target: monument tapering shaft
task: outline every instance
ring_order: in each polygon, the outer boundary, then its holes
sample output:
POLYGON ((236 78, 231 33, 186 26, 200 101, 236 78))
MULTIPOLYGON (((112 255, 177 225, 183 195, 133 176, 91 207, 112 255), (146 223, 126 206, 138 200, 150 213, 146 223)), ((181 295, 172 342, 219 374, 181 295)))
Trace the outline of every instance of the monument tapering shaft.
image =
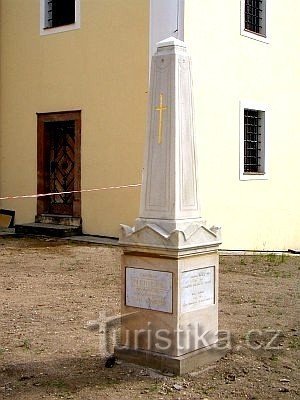
POLYGON ((148 112, 148 120, 147 133, 140 213, 140 218, 179 220, 195 218, 200 218, 200 214, 197 183, 197 170, 194 132, 192 86, 191 71, 191 62, 184 43, 174 38, 169 38, 159 43, 156 54, 152 58, 148 112))

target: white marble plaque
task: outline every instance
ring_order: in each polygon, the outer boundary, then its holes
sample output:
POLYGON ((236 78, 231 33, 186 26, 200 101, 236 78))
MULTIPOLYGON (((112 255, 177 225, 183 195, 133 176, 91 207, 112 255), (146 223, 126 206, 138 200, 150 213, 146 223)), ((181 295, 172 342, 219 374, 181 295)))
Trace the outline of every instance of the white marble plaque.
POLYGON ((172 273, 131 267, 126 267, 126 305, 141 308, 165 312, 172 313, 172 273))
POLYGON ((215 276, 215 270, 214 266, 209 266, 211 267, 201 268, 189 271, 186 271, 181 274, 181 312, 187 312, 194 311, 207 306, 214 304, 215 300, 215 276))

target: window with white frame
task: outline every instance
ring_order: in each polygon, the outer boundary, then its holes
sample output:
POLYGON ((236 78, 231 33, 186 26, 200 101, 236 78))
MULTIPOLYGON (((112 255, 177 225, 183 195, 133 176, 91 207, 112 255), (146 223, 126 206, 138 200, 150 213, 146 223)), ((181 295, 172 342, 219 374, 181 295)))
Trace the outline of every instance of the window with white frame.
POLYGON ((77 29, 80 27, 80 0, 40 0, 41 16, 41 34, 45 35, 48 34, 62 32, 70 30, 77 29))
POLYGON ((266 113, 267 108, 264 106, 258 106, 248 103, 241 103, 240 116, 240 180, 259 179, 267 179, 267 159, 266 155, 267 149, 267 120, 266 113))
POLYGON ((268 32, 267 28, 268 24, 268 10, 269 0, 241 0, 241 35, 264 42, 268 43, 268 32))

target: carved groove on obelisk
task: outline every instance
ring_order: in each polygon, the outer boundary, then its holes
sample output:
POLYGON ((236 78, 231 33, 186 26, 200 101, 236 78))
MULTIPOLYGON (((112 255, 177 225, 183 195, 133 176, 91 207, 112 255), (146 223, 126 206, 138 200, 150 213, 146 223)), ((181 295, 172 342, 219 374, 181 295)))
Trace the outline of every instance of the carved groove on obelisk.
POLYGON ((185 91, 187 91, 182 97, 187 100, 180 108, 180 112, 181 114, 179 119, 180 123, 179 131, 180 133, 179 152, 181 153, 184 143, 186 147, 186 155, 185 162, 183 162, 182 158, 179 154, 181 178, 180 184, 181 184, 183 188, 180 199, 180 211, 191 210, 197 211, 199 206, 198 201, 196 169, 197 167, 195 153, 195 149, 194 136, 188 133, 194 131, 194 127, 193 114, 191 115, 191 119, 186 120, 184 116, 188 114, 187 110, 193 110, 193 106, 192 102, 191 93, 187 90, 188 86, 191 86, 190 75, 191 77, 190 63, 187 63, 185 59, 179 59, 178 65, 179 67, 179 90, 178 97, 185 91), (182 83, 188 81, 189 85, 185 85, 182 83))

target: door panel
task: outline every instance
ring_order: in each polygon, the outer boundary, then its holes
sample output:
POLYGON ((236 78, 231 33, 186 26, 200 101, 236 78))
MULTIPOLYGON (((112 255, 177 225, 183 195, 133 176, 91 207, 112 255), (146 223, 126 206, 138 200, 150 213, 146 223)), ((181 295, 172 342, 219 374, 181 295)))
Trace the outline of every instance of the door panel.
MULTIPOLYGON (((63 121, 61 122, 52 122, 46 123, 47 126, 46 131, 49 136, 49 174, 49 192, 52 193, 68 192, 74 190, 74 155, 75 133, 75 125, 74 121, 63 121)), ((73 209, 74 193, 62 193, 61 195, 50 196, 49 213, 52 214, 72 215, 73 209)))

